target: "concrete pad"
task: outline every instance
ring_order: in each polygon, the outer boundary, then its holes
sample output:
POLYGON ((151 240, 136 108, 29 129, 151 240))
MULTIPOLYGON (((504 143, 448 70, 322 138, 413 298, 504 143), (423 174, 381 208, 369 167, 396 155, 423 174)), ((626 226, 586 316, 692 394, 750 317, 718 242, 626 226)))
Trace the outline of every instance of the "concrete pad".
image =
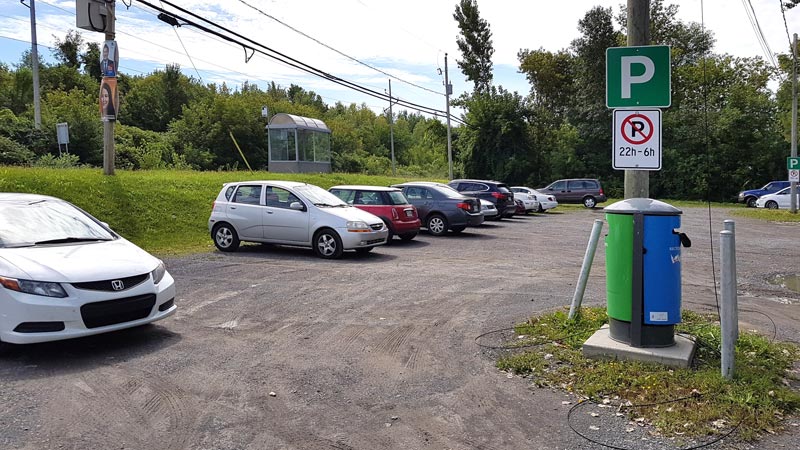
POLYGON ((658 363, 670 366, 688 368, 690 365, 697 345, 691 340, 681 335, 675 335, 675 345, 669 347, 655 348, 637 348, 611 339, 608 325, 604 325, 585 342, 582 347, 582 352, 585 357, 596 359, 619 359, 658 363))

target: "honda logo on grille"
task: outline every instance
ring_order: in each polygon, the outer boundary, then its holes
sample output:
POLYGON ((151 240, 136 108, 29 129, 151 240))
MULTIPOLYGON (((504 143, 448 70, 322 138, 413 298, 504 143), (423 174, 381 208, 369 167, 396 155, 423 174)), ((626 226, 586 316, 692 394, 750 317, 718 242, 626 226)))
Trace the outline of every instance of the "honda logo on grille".
POLYGON ((114 290, 117 291, 123 290, 125 288, 124 284, 122 280, 113 280, 112 282, 111 280, 111 285, 114 290))

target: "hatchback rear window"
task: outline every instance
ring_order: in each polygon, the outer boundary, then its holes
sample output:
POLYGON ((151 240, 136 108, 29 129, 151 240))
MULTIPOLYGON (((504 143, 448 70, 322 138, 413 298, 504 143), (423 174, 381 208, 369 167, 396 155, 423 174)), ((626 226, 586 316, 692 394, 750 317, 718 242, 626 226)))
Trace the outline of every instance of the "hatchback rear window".
POLYGON ((403 205, 408 204, 408 201, 403 194, 399 191, 391 191, 387 192, 390 204, 395 205, 403 205))

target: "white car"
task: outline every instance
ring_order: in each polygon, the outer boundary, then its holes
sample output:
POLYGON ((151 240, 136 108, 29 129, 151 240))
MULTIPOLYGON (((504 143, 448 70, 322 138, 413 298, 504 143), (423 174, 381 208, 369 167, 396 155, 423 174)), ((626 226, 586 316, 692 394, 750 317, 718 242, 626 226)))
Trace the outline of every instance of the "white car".
POLYGON ((558 206, 558 202, 554 196, 550 194, 544 193, 540 191, 534 190, 534 194, 535 194, 539 203, 539 208, 537 212, 545 212, 558 206))
POLYGON ((317 186, 305 183, 288 181, 246 181, 225 184, 215 200, 208 223, 208 228, 215 245, 220 251, 235 251, 243 241, 278 244, 312 248, 319 257, 329 259, 341 257, 344 250, 354 250, 359 253, 369 252, 375 247, 386 243, 389 231, 382 220, 378 217, 348 204, 333 194, 317 186))
POLYGON ((514 192, 514 201, 521 201, 525 209, 525 213, 533 212, 537 212, 539 208, 539 203, 536 196, 532 194, 524 192, 514 192))
POLYGON ((536 200, 537 204, 536 212, 545 212, 558 206, 558 203, 553 195, 546 194, 527 187, 520 186, 511 187, 512 193, 513 191, 516 199, 519 194, 533 195, 536 200))
POLYGON ((106 225, 71 203, 49 196, 14 193, 0 193, 0 340, 4 343, 25 344, 81 337, 138 326, 166 318, 176 311, 174 281, 161 261, 114 232, 106 225))
MULTIPOLYGON (((757 199, 756 206, 760 208, 777 209, 789 209, 791 200, 790 191, 791 187, 787 187, 775 193, 762 196, 757 199)), ((796 205, 800 208, 800 188, 797 189, 796 197, 797 201, 796 205)))
POLYGON ((497 218, 499 214, 495 204, 487 200, 480 199, 481 207, 481 212, 486 220, 491 220, 497 218))

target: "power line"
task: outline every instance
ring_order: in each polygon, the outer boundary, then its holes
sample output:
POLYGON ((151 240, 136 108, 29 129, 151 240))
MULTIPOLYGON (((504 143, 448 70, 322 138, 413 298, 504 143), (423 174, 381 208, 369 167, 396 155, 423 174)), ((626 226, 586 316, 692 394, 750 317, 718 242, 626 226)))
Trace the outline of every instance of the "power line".
MULTIPOLYGON (((240 38, 268 51, 256 50, 260 53, 285 65, 325 79, 348 88, 385 101, 389 100, 388 96, 380 92, 334 76, 274 50, 250 39, 233 32, 213 22, 175 5, 169 2, 164 2, 175 8, 240 38)), ((180 19, 186 25, 190 25, 206 33, 212 37, 218 37, 228 45, 233 44, 256 53, 255 49, 241 41, 169 12, 146 1, 141 1, 141 3, 156 11, 166 14, 176 20, 180 19)), ((443 111, 397 98, 392 96, 392 101, 410 110, 439 117, 446 116, 443 111)), ((135 39, 144 41, 176 53, 181 53, 172 49, 143 39, 137 35, 118 31, 135 39)), ((227 71, 239 73, 250 78, 250 75, 206 61, 203 61, 208 64, 217 66, 227 71)), ((47 4, 46 5, 72 15, 75 13, 53 5, 47 4)), ((454 116, 450 117, 463 125, 467 123, 454 116)), ((340 102, 341 100, 333 99, 340 102)))
POLYGON ((783 0, 779 0, 780 5, 787 38, 789 43, 790 51, 791 51, 792 59, 796 65, 796 58, 797 60, 796 51, 792 39, 790 35, 786 18, 785 10, 785 6, 783 0))
POLYGON ((750 0, 742 0, 742 2, 752 27, 756 35, 758 42, 767 58, 767 60, 774 68, 778 68, 778 65, 774 55, 771 50, 768 43, 765 38, 759 23, 754 9, 750 0))
POLYGON ((177 27, 172 27, 173 30, 183 49, 191 64, 198 76, 201 81, 202 81, 202 77, 197 69, 197 68, 194 62, 178 32, 177 27))
MULTIPOLYGON (((332 82, 370 96, 386 101, 394 101, 398 104, 412 110, 437 116, 446 114, 445 112, 434 108, 389 96, 383 93, 341 78, 298 60, 247 37, 235 32, 212 21, 165 0, 164 3, 181 12, 208 24, 226 33, 219 32, 177 14, 154 5, 148 1, 140 0, 141 3, 158 12, 166 15, 169 23, 175 22, 174 25, 191 25, 205 32, 219 37, 234 44, 240 45, 244 49, 260 53, 272 59, 280 61, 290 66, 307 73, 324 78, 332 82)), ((458 121, 464 123, 461 119, 453 118, 458 121)))
MULTIPOLYGON (((262 79, 255 75, 229 68, 201 58, 192 58, 184 46, 184 49, 201 81, 202 77, 194 64, 193 60, 199 61, 211 66, 218 67, 226 72, 217 72, 212 70, 204 69, 203 72, 212 74, 220 78, 224 78, 231 73, 234 73, 268 84, 271 80, 262 79)), ((179 55, 185 54, 170 47, 143 38, 138 35, 122 31, 117 27, 117 33, 127 36, 131 38, 163 49, 179 55)), ((44 6, 59 10, 70 15, 74 16, 74 12, 62 8, 45 2, 44 6)), ((143 74, 146 72, 121 64, 120 68, 143 74)), ((328 101, 346 103, 345 101, 336 98, 319 95, 328 101)), ((218 39, 216 35, 210 35, 211 38, 229 46, 230 42, 222 39, 218 39)), ((6 16, 0 15, 1 16, 27 23, 27 19, 23 20, 16 17, 6 16)), ((45 26, 45 28, 55 31, 64 31, 61 29, 45 26)), ((374 109, 380 109, 381 107, 374 105, 367 105, 374 109)), ((198 33, 197 30, 190 28, 189 32, 198 33)), ((22 42, 31 43, 29 41, 19 40, 22 42)), ((210 37, 206 33, 202 36, 210 37)), ((129 53, 137 53, 129 50, 129 53)), ((51 50, 56 50, 47 46, 51 50)), ((148 55, 139 53, 143 56, 148 55)), ((129 7, 132 5, 125 5, 129 7)))
POLYGON ((296 28, 280 20, 243 0, 239 0, 239 2, 286 27, 295 32, 338 54, 355 62, 394 79, 401 82, 420 89, 439 95, 445 95, 442 93, 402 79, 394 75, 388 73, 367 63, 363 62, 356 58, 348 55, 311 36, 296 28))

